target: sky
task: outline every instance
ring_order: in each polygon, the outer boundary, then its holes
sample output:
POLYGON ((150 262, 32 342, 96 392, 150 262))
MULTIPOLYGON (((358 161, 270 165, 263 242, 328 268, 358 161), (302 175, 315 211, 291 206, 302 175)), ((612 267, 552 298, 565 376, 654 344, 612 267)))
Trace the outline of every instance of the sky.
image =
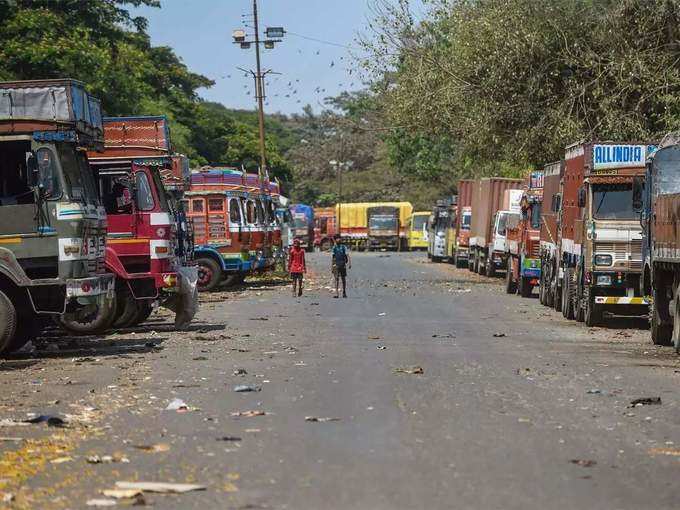
MULTIPOLYGON (((283 26, 288 33, 275 49, 262 51, 262 67, 282 74, 269 76, 265 109, 267 113, 279 112, 288 114, 301 111, 304 105, 311 104, 316 111, 320 110, 324 97, 333 96, 345 90, 356 90, 362 88, 360 72, 350 54, 357 54, 355 38, 358 32, 364 30, 370 17, 369 0, 258 0, 261 32, 268 26, 283 26)), ((204 99, 222 103, 229 108, 252 109, 256 108, 253 78, 236 68, 255 69, 255 49, 243 50, 232 42, 232 30, 245 27, 243 15, 252 13, 252 0, 161 0, 162 8, 139 8, 132 11, 136 15, 142 15, 149 20, 149 33, 153 45, 171 46, 191 71, 207 76, 216 82, 212 88, 199 90, 204 99)))

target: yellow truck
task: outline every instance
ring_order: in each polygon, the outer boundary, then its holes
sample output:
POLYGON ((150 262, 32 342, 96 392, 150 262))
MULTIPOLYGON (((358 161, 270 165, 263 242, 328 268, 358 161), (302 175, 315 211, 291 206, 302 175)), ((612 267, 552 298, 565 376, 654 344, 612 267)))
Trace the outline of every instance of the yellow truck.
POLYGON ((407 224, 407 230, 408 246, 409 250, 427 250, 428 244, 428 235, 427 224, 430 213, 429 211, 414 212, 410 217, 407 224))
MULTIPOLYGON (((410 202, 363 202, 361 203, 342 203, 336 205, 336 222, 339 226, 339 233, 346 243, 358 250, 368 249, 371 245, 371 239, 376 240, 380 238, 383 231, 397 231, 399 239, 397 249, 407 245, 407 223, 414 210, 410 202), (389 218, 385 208, 396 208, 398 213, 393 220, 389 218)), ((382 245, 378 242, 377 246, 382 245)))

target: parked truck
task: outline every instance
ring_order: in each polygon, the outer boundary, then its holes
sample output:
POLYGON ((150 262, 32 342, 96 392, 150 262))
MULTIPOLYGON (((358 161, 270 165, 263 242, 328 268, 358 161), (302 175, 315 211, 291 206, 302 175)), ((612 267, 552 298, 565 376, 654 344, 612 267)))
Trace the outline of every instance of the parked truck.
POLYGON ((562 206, 560 216, 560 233, 558 278, 562 279, 562 312, 566 318, 584 321, 590 326, 597 324, 602 320, 604 311, 619 315, 639 315, 647 313, 647 300, 641 294, 640 280, 642 265, 642 232, 639 218, 633 207, 633 179, 644 175, 648 144, 589 143, 571 145, 566 150, 562 206))
POLYGON ((523 191, 519 202, 520 215, 510 217, 506 226, 507 232, 506 246, 507 250, 506 292, 511 294, 517 292, 523 297, 529 297, 534 287, 539 285, 541 272, 540 249, 540 234, 541 212, 543 196, 543 172, 531 172, 527 180, 526 187, 523 191))
POLYGON ((505 225, 509 211, 503 209, 504 191, 511 189, 516 190, 521 189, 522 182, 518 179, 491 177, 476 181, 473 191, 472 208, 472 224, 470 236, 470 250, 473 270, 480 274, 484 273, 488 276, 494 276, 497 269, 506 269, 505 232, 505 225), (497 214, 500 210, 502 214, 497 214))
POLYGON ((314 246, 314 211, 311 206, 303 204, 296 204, 291 207, 291 214, 293 221, 293 233, 294 237, 300 240, 301 247, 308 251, 312 251, 314 246))
POLYGON ((399 231, 403 229, 400 220, 400 211, 398 207, 392 206, 381 205, 379 206, 368 206, 367 211, 368 235, 368 251, 384 249, 401 250, 403 241, 399 231))
POLYGON ((319 249, 322 251, 328 251, 331 247, 333 242, 333 238, 337 232, 336 216, 335 215, 335 207, 314 207, 314 247, 319 249))
POLYGON ((543 205, 541 209, 539 243, 540 241, 540 256, 541 274, 539 284, 539 300, 544 306, 554 307, 557 311, 561 310, 561 292, 557 286, 558 280, 557 276, 558 268, 558 216, 561 209, 561 189, 564 166, 563 160, 545 165, 543 169, 543 205))
POLYGON ((106 247, 106 216, 87 162, 86 149, 100 150, 104 147, 100 102, 86 93, 84 85, 77 81, 65 79, 0 83, 0 352, 9 352, 22 346, 38 333, 43 318, 51 316, 63 320, 86 319, 93 316, 100 317, 102 327, 111 322, 115 312, 114 277, 105 272, 104 258, 106 247))
POLYGON ((451 236, 451 233, 455 224, 455 209, 451 201, 442 199, 437 201, 431 214, 428 226, 428 258, 433 262, 438 263, 447 258, 447 238, 451 236))
POLYGON ((643 229, 641 295, 651 297, 649 315, 651 338, 655 345, 675 345, 676 352, 680 353, 680 223, 678 215, 680 208, 680 135, 672 133, 663 138, 656 152, 650 151, 644 178, 638 175, 634 179, 633 198, 635 210, 639 212, 643 229))
POLYGON ((346 203, 336 204, 335 210, 336 224, 339 225, 339 232, 344 242, 358 250, 362 250, 367 249, 369 236, 368 211, 369 207, 378 207, 383 206, 399 208, 399 236, 403 243, 407 236, 407 231, 406 227, 407 221, 413 210, 412 204, 408 202, 364 202, 362 203, 346 203))
MULTIPOLYGON (((89 152, 88 157, 97 187, 102 195, 108 221, 106 260, 106 269, 116 276, 116 312, 112 327, 119 328, 135 326, 146 320, 157 305, 166 305, 176 312, 178 327, 188 325, 197 309, 196 272, 189 264, 191 245, 185 218, 174 195, 164 187, 163 177, 179 192, 188 177, 183 159, 172 155, 167 120, 164 116, 110 117, 103 120, 105 149, 101 152, 89 152)), ((89 320, 64 321, 64 326, 73 332, 89 334, 103 331, 97 318, 89 320)))
POLYGON ((454 263, 458 268, 462 268, 468 265, 469 255, 469 244, 472 215, 472 195, 475 181, 469 179, 459 180, 458 187, 457 203, 458 209, 455 225, 455 239, 453 245, 453 257, 449 260, 454 263))

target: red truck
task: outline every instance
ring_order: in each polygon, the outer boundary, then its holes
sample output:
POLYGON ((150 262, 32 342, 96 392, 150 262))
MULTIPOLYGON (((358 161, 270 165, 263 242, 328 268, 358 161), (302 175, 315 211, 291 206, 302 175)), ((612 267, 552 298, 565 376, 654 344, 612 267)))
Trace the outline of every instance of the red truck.
POLYGON ((511 189, 521 189, 522 181, 518 179, 492 177, 475 181, 472 193, 472 220, 470 236, 470 259, 473 263, 467 266, 475 272, 489 276, 494 276, 497 269, 505 269, 506 265, 505 238, 505 223, 509 212, 502 210, 504 195, 504 191, 511 189))
POLYGON ((454 242, 454 246, 453 263, 459 268, 466 267, 469 263, 469 258, 470 248, 469 244, 472 213, 472 197, 475 181, 470 179, 459 180, 457 201, 458 213, 456 216, 456 225, 455 232, 456 238, 454 242))
MULTIPOLYGON (((520 202, 520 215, 509 217, 507 227, 507 237, 506 244, 507 252, 506 292, 511 294, 517 292, 523 297, 529 297, 534 287, 538 286, 541 274, 540 253, 540 235, 541 213, 543 198, 543 172, 532 172, 527 179, 526 186, 521 195, 520 202)), ((514 190, 507 190, 507 194, 514 190)))
MULTIPOLYGON (((181 237, 186 241, 186 222, 183 222, 175 201, 163 185, 162 175, 182 173, 176 166, 183 164, 178 157, 173 162, 167 119, 163 116, 104 118, 104 152, 87 154, 106 209, 108 226, 106 252, 106 269, 116 276, 116 316, 112 325, 116 328, 135 326, 147 319, 156 304, 164 304, 177 311, 176 326, 182 326, 190 322, 197 308, 196 280, 195 271, 187 265, 189 255, 186 242, 182 246, 177 242, 181 237)), ((67 323, 67 328, 80 333, 98 332, 97 321, 67 323)))
POLYGON ((314 207, 314 247, 318 248, 322 251, 328 251, 332 245, 333 236, 337 233, 336 216, 335 207, 314 207))
POLYGON ((546 306, 553 307, 557 310, 561 310, 561 295, 556 288, 557 282, 556 274, 558 265, 557 260, 558 216, 560 210, 561 194, 561 183, 564 167, 562 160, 545 165, 543 169, 543 206, 541 210, 540 235, 540 252, 541 274, 539 285, 539 301, 546 306))
POLYGON ((642 261, 642 232, 639 218, 633 207, 633 180, 643 175, 648 145, 636 143, 590 142, 574 144, 566 148, 558 226, 557 269, 554 276, 556 281, 550 285, 561 293, 561 309, 565 318, 583 321, 590 327, 602 321, 604 312, 620 315, 639 315, 647 313, 647 300, 640 293, 640 281, 642 261))

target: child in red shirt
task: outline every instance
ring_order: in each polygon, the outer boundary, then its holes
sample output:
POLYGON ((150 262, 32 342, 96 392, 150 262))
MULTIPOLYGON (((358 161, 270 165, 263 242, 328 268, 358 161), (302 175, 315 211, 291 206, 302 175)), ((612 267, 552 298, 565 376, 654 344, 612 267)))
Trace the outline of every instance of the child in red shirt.
POLYGON ((302 295, 303 275, 306 271, 305 251, 300 246, 300 239, 294 239, 293 245, 290 250, 289 255, 289 270, 293 283, 293 296, 296 297, 296 286, 297 288, 297 295, 298 297, 302 295))

